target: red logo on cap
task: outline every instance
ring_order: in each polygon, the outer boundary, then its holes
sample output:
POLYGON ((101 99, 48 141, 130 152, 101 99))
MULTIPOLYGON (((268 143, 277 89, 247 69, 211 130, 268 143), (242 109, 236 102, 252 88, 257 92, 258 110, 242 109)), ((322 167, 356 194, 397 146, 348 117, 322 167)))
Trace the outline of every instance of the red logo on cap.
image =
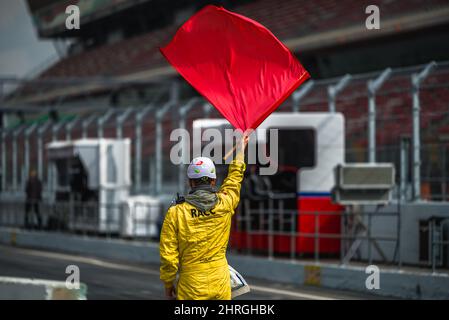
POLYGON ((197 165, 201 165, 204 163, 202 162, 204 161, 200 160, 195 164, 197 165))

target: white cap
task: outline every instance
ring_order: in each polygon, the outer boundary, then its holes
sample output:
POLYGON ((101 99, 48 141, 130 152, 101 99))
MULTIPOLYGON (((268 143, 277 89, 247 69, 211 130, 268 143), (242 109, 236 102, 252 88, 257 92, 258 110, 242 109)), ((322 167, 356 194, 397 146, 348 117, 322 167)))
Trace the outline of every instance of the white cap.
POLYGON ((187 173, 188 178, 193 179, 197 179, 205 176, 208 177, 212 179, 216 179, 216 173, 215 166, 212 160, 206 157, 198 157, 193 159, 188 168, 187 173))

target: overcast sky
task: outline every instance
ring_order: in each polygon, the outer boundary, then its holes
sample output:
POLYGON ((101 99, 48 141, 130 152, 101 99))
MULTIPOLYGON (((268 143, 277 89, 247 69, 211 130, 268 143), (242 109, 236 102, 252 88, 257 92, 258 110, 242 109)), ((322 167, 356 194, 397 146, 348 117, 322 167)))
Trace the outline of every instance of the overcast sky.
POLYGON ((56 51, 50 41, 43 41, 38 39, 36 31, 32 23, 25 0, 0 0, 0 76, 16 76, 21 77, 27 75, 37 67, 52 57, 56 55, 56 51))

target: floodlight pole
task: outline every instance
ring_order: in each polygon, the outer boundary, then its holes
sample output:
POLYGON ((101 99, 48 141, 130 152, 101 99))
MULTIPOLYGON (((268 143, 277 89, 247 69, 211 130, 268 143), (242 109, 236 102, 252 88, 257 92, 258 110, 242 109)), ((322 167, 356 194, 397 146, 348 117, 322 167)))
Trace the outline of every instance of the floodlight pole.
POLYGON ((336 107, 335 103, 336 97, 338 94, 340 92, 345 88, 351 79, 353 77, 349 74, 347 74, 341 78, 335 85, 330 85, 328 86, 328 90, 329 112, 333 113, 336 111, 336 107))
POLYGON ((391 68, 386 68, 375 80, 369 80, 367 84, 368 94, 368 154, 368 158, 370 163, 376 163, 376 105, 375 98, 377 90, 381 87, 384 82, 390 77, 392 71, 391 68))
POLYGON ((313 80, 309 80, 303 85, 298 89, 300 90, 295 91, 292 96, 293 102, 293 112, 299 112, 300 107, 299 103, 302 98, 310 92, 310 91, 313 87, 315 83, 313 80))
POLYGON ((416 73, 411 76, 412 88, 413 110, 412 108, 413 122, 413 135, 412 139, 413 149, 413 198, 415 201, 419 201, 421 197, 421 193, 420 189, 421 185, 420 172, 421 168, 420 143, 420 105, 419 92, 420 86, 422 82, 436 66, 436 62, 432 61, 424 67, 424 68, 420 73, 416 73))

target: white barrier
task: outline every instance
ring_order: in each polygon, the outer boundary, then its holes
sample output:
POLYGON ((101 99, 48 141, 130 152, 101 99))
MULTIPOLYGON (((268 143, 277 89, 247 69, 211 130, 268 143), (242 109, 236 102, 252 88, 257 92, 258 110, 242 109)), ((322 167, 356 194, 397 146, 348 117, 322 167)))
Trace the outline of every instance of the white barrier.
POLYGON ((86 300, 87 285, 80 283, 79 289, 68 289, 65 282, 61 281, 56 281, 37 279, 6 277, 0 277, 0 300, 86 300))

